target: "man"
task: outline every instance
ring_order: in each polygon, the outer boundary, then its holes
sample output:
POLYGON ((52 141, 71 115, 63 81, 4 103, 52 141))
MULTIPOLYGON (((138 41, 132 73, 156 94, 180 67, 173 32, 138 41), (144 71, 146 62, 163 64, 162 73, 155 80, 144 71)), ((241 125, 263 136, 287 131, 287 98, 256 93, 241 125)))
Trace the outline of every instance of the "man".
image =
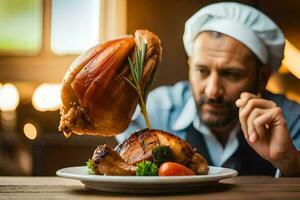
MULTIPOLYGON (((283 57, 284 37, 281 31, 273 21, 256 9, 248 6, 236 3, 216 3, 203 8, 196 13, 186 22, 183 40, 186 51, 189 57, 188 61, 189 67, 189 82, 180 82, 172 87, 161 87, 155 90, 149 95, 147 107, 149 112, 152 128, 168 131, 190 142, 207 160, 210 165, 228 167, 237 169, 241 175, 274 175, 276 171, 285 176, 300 176, 300 121, 300 106, 286 99, 285 97, 268 93, 265 89, 266 84, 272 70, 277 70, 283 57)), ((137 109, 133 117, 133 121, 125 133, 116 137, 120 142, 135 130, 146 127, 142 116, 137 109)))

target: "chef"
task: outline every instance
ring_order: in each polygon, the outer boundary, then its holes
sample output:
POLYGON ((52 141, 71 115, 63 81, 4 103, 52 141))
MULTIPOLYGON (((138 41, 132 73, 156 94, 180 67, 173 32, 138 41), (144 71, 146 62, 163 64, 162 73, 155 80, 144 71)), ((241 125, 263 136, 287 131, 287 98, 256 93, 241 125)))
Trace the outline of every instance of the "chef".
MULTIPOLYGON (((277 71, 282 61, 285 41, 284 35, 277 25, 267 16, 253 7, 237 3, 217 3, 204 7, 197 12, 186 22, 183 38, 184 46, 188 56, 189 74, 189 82, 181 81, 172 86, 166 86, 160 87, 151 92, 148 98, 147 106, 152 128, 168 131, 186 140, 202 154, 207 160, 209 165, 227 167, 237 169, 240 175, 265 175, 300 176, 300 106, 280 95, 272 94, 265 89, 269 77, 272 71, 277 71)), ((117 136, 118 141, 122 142, 131 132, 145 127, 145 123, 138 107, 130 125, 124 133, 117 136)))

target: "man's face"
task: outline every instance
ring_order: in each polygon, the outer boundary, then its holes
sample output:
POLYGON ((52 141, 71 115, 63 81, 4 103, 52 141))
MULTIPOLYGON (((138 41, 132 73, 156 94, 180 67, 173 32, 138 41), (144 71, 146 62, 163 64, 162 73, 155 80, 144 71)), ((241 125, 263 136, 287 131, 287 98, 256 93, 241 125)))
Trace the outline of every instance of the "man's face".
POLYGON ((207 126, 214 128, 219 128, 238 119, 238 111, 235 105, 235 101, 239 98, 240 94, 244 91, 255 93, 257 92, 257 81, 258 79, 256 69, 257 61, 255 57, 248 48, 241 43, 234 39, 225 35, 213 36, 213 32, 201 32, 194 42, 194 47, 192 56, 189 60, 189 76, 190 82, 200 118, 207 126))

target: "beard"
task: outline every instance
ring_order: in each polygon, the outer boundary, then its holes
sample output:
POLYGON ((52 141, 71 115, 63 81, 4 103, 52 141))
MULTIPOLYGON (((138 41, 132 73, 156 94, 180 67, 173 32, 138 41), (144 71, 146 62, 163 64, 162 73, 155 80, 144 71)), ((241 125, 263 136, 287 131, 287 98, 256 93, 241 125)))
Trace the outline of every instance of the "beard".
POLYGON ((235 105, 235 100, 227 101, 225 101, 222 97, 215 99, 210 99, 204 96, 201 96, 199 100, 195 100, 196 105, 197 107, 198 115, 201 121, 206 125, 211 128, 219 128, 224 126, 238 119, 238 109, 235 105), (222 108, 222 112, 211 110, 204 111, 207 113, 205 113, 201 111, 204 105, 213 105, 222 108), (205 114, 210 116, 208 117, 204 117, 205 114))

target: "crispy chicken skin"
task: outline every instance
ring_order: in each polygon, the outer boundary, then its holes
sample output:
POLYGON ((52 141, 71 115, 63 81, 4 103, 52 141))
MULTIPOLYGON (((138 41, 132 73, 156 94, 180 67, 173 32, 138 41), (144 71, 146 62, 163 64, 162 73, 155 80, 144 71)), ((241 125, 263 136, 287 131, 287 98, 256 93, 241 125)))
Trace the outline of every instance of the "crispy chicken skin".
POLYGON ((161 145, 169 146, 172 151, 174 159, 173 161, 184 165, 188 163, 192 158, 194 152, 189 144, 183 140, 176 136, 166 132, 160 130, 148 129, 144 129, 135 132, 127 139, 121 144, 115 148, 115 149, 126 162, 133 164, 140 162, 144 160, 151 160, 152 158, 151 152, 154 147, 161 145))
POLYGON ((207 162, 199 153, 195 152, 191 160, 187 165, 188 169, 189 168, 197 174, 200 175, 205 175, 207 174, 209 169, 208 166, 207 162))
POLYGON ((85 134, 107 136, 113 136, 125 130, 128 126, 137 104, 138 100, 138 96, 136 92, 130 84, 125 79, 132 79, 128 65, 127 58, 133 55, 135 47, 139 45, 139 41, 143 41, 147 43, 145 62, 142 80, 142 89, 145 89, 148 85, 150 78, 155 72, 161 57, 161 48, 159 38, 154 34, 146 30, 136 30, 135 37, 130 35, 104 42, 92 48, 75 60, 69 68, 64 77, 61 93, 62 106, 60 112, 61 116, 59 130, 63 132, 66 136, 70 136, 73 132, 80 135, 85 134))
POLYGON ((164 131, 151 129, 143 129, 134 133, 120 145, 116 146, 114 150, 110 148, 105 145, 98 146, 94 153, 92 160, 94 164, 95 170, 97 174, 116 175, 135 175, 135 166, 136 164, 145 160, 152 160, 152 149, 160 145, 169 146, 172 152, 173 156, 173 162, 176 162, 186 166, 193 170, 197 174, 202 175, 207 174, 208 170, 208 166, 206 161, 201 155, 191 148, 190 144, 176 136, 164 131))
POLYGON ((97 174, 110 175, 117 175, 122 176, 129 175, 127 176, 135 175, 135 173, 136 167, 127 163, 112 149, 106 145, 105 144, 97 147, 92 158, 95 173, 97 174))

